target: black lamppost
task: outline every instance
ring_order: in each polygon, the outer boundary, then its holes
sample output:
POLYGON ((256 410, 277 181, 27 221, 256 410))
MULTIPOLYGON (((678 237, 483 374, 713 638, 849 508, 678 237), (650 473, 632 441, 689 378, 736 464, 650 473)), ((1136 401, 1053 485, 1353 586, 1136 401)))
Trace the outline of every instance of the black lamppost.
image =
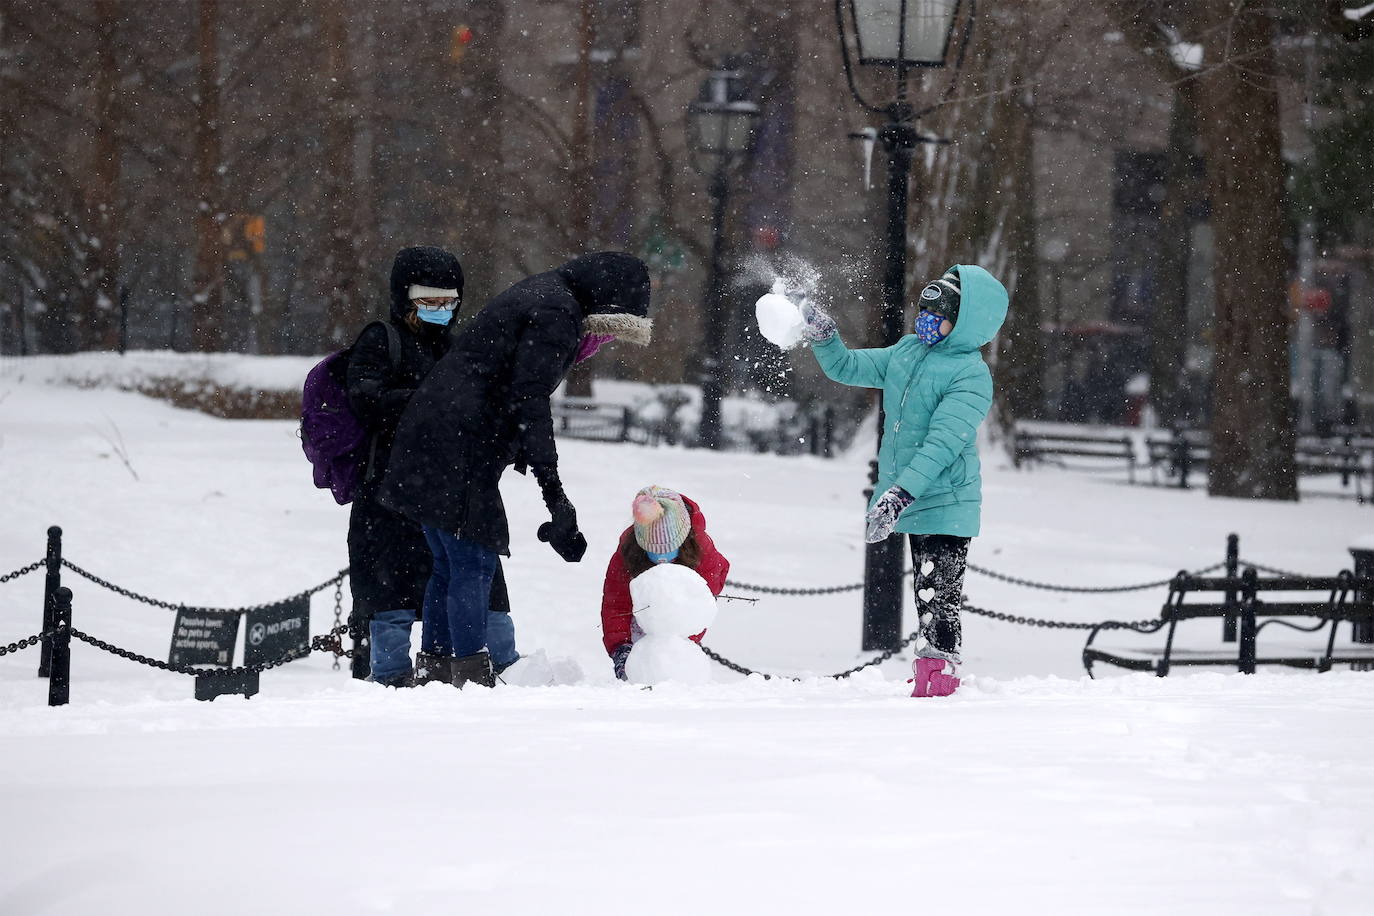
POLYGON ((698 439, 700 446, 719 448, 721 435, 721 405, 724 383, 724 352, 728 325, 722 264, 724 251, 724 225, 730 173, 752 151, 759 108, 748 96, 744 74, 727 60, 720 68, 711 72, 702 84, 698 98, 689 105, 687 119, 688 140, 693 168, 709 178, 713 210, 713 237, 709 279, 705 302, 704 329, 705 352, 702 364, 701 384, 703 400, 698 439))
MULTIPOLYGON (((836 0, 836 17, 847 82, 856 101, 866 109, 887 119, 876 135, 886 152, 888 169, 886 250, 881 329, 883 347, 897 343, 904 334, 907 226, 910 168, 916 143, 941 141, 917 134, 915 122, 948 100, 955 81, 951 79, 940 99, 919 110, 908 101, 908 75, 912 68, 944 67, 950 48, 962 0, 836 0), (878 106, 867 101, 856 87, 850 49, 852 38, 860 65, 891 68, 896 79, 892 100, 878 106)), ((864 650, 889 650, 900 646, 903 602, 904 538, 897 535, 866 547, 862 646, 864 650)), ((968 0, 963 34, 955 60, 956 73, 970 36, 976 0, 968 0)), ((871 463, 869 497, 877 483, 878 461, 871 463)), ((884 419, 880 401, 879 430, 880 446, 884 419)))

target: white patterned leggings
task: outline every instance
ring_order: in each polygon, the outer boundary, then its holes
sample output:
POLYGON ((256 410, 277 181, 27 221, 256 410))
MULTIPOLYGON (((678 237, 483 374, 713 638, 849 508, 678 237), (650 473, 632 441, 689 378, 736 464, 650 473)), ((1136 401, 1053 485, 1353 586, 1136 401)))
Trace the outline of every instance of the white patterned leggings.
POLYGON ((919 635, 916 643, 918 656, 942 658, 957 664, 961 661, 961 625, 960 614, 970 538, 945 535, 909 535, 914 572, 913 580, 919 617, 919 635))

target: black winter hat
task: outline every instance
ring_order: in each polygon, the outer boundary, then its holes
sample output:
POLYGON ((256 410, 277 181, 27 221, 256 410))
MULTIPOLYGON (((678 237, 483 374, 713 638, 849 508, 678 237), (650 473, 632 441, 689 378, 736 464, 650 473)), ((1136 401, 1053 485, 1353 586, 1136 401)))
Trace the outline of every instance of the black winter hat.
POLYGON ((643 261, 624 252, 606 251, 582 255, 567 262, 557 270, 567 282, 585 315, 620 313, 647 318, 650 299, 650 280, 648 270, 643 261))
POLYGON ((957 323, 961 299, 961 281, 957 268, 951 268, 940 278, 927 284, 923 289, 920 296, 919 307, 939 313, 953 324, 957 323))
POLYGON ((584 333, 609 334, 617 339, 641 346, 649 345, 652 334, 652 321, 648 318, 651 285, 647 267, 640 259, 622 252, 609 251, 586 254, 567 262, 556 270, 567 284, 582 311, 584 333))
POLYGON ((414 246, 401 249, 395 257, 390 277, 391 309, 393 316, 399 319, 408 314, 410 307, 408 292, 410 285, 419 285, 447 289, 456 289, 460 306, 462 301, 464 279, 461 265, 457 257, 441 248, 429 246, 414 246))

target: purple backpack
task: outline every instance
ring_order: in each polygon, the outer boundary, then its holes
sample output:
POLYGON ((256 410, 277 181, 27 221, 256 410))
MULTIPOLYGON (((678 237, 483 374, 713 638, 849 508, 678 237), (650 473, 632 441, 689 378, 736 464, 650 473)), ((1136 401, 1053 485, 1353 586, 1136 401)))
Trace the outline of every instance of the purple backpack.
MULTIPOLYGON (((351 346, 322 359, 308 374, 303 387, 300 435, 303 450, 312 467, 315 487, 330 490, 339 505, 350 503, 375 452, 375 438, 352 410, 347 397, 347 366, 352 350, 351 346)), ((389 322, 373 322, 385 326, 388 342, 388 354, 393 372, 400 362, 400 341, 396 330, 389 322)))

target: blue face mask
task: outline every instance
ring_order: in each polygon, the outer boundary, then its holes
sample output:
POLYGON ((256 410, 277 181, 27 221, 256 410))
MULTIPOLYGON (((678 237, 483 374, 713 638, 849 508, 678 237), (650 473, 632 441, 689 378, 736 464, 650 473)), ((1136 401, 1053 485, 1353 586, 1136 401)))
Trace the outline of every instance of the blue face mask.
POLYGON ((650 551, 646 551, 647 555, 652 562, 657 565, 674 561, 679 555, 680 550, 674 550, 669 553, 655 553, 650 551))
POLYGON ((417 314, 420 319, 425 322, 438 325, 446 325, 450 323, 453 317, 454 311, 451 309, 433 309, 417 308, 417 314))
POLYGON ((915 334, 922 342, 928 345, 933 345, 945 339, 947 335, 940 333, 940 327, 946 319, 942 316, 923 310, 918 315, 915 322, 915 334))

